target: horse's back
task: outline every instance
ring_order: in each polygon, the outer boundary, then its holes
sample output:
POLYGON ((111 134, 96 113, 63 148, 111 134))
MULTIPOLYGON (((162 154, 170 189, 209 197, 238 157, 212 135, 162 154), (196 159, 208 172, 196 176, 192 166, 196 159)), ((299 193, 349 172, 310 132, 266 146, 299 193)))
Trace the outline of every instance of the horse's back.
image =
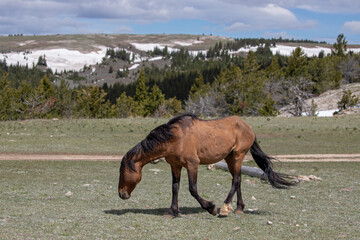
POLYGON ((232 151, 246 151, 250 148, 255 138, 255 136, 250 126, 239 117, 233 116, 214 120, 206 120, 194 119, 193 124, 186 127, 188 128, 183 128, 180 140, 182 154, 192 156, 196 155, 199 159, 201 164, 209 164, 217 162, 223 159, 232 151))

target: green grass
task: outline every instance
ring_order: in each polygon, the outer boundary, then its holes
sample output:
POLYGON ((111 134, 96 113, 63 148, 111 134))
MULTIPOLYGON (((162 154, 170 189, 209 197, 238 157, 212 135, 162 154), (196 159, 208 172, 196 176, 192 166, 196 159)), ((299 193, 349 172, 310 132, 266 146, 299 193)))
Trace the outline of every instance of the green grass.
MULTIPOLYGON (((152 129, 169 119, 141 118, 115 119, 91 120, 82 119, 70 120, 37 120, 0 122, 0 152, 41 153, 91 153, 114 154, 124 154, 133 146, 145 137, 152 129)), ((332 118, 315 118, 311 117, 291 118, 271 118, 261 117, 245 119, 253 128, 264 151, 270 154, 289 154, 342 153, 360 153, 359 143, 360 139, 360 116, 347 116, 332 118)))
POLYGON ((153 119, 136 118, 132 119, 115 119, 93 120, 84 119, 72 120, 60 120, 56 121, 50 120, 36 120, 22 121, 0 122, 0 152, 48 153, 90 153, 121 154, 125 153, 134 145, 146 136, 150 130, 167 121, 164 119, 153 119))
MULTIPOLYGON (((179 200, 182 216, 175 219, 166 219, 161 215, 170 207, 171 195, 171 179, 170 168, 165 162, 146 165, 143 170, 143 179, 134 191, 131 198, 125 201, 120 199, 117 194, 117 186, 119 162, 18 161, 0 161, 0 239, 62 239, 66 238, 77 239, 359 239, 360 218, 358 212, 360 189, 360 163, 275 163, 275 169, 285 172, 306 175, 314 174, 324 180, 301 183, 287 191, 274 189, 254 178, 244 176, 242 186, 243 197, 246 205, 246 212, 240 217, 231 214, 226 218, 217 218, 204 211, 188 191, 186 172, 183 171, 179 200), (64 196, 69 191, 73 192, 73 196, 64 196), (157 174, 151 170, 155 168, 159 170, 157 174), (297 199, 289 199, 293 195, 297 199), (268 225, 268 220, 274 224, 268 225), (252 213, 249 209, 256 209, 252 213), (257 200, 252 200, 253 195, 257 200)), ((216 203, 220 207, 229 190, 231 181, 229 173, 221 170, 209 171, 203 165, 199 171, 198 188, 200 195, 216 203)))

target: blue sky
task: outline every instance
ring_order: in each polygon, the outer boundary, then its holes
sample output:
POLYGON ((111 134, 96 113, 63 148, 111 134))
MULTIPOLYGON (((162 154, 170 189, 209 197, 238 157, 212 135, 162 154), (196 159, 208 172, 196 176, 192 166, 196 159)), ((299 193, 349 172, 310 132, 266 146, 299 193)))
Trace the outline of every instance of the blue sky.
POLYGON ((339 33, 344 33, 349 43, 360 44, 360 0, 354 0, 250 0, 182 0, 170 0, 164 1, 154 0, 37 0, 0 0, 0 35, 17 34, 35 35, 51 34, 102 33, 117 34, 121 33, 144 34, 154 33, 159 34, 208 34, 237 38, 245 38, 250 37, 255 38, 262 37, 266 38, 277 37, 301 39, 308 39, 333 43, 339 33))

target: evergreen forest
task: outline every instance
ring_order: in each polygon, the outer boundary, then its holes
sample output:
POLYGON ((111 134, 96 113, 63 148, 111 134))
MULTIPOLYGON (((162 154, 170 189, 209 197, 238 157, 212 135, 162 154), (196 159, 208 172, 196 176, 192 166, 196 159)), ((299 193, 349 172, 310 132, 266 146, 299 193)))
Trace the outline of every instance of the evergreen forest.
MULTIPOLYGON (((331 89, 336 89, 345 84, 360 82, 360 55, 347 50, 347 40, 341 33, 333 45, 331 54, 325 55, 322 51, 318 56, 307 57, 301 47, 297 47, 290 56, 274 55, 269 48, 277 43, 291 41, 280 39, 236 39, 230 42, 218 42, 205 53, 200 52, 195 56, 184 48, 171 53, 165 48, 161 50, 156 48, 147 54, 154 56, 161 56, 172 63, 161 68, 153 64, 140 69, 137 80, 129 84, 117 83, 110 85, 106 83, 101 86, 86 85, 70 88, 69 79, 60 79, 60 84, 52 84, 60 76, 47 68, 45 56, 40 58, 37 65, 30 66, 8 65, 5 60, 0 60, 0 120, 9 120, 43 118, 120 118, 140 116, 169 117, 185 112, 191 112, 204 117, 210 117, 234 115, 247 116, 276 116, 282 106, 298 103, 331 89), (243 46, 258 46, 256 51, 245 54, 229 54, 243 46)), ((130 62, 130 56, 124 51, 116 51, 109 49, 106 53, 113 58, 119 58, 130 62)), ((302 115, 296 108, 293 115, 302 115)), ((71 75, 75 78, 78 76, 76 72, 71 75)))

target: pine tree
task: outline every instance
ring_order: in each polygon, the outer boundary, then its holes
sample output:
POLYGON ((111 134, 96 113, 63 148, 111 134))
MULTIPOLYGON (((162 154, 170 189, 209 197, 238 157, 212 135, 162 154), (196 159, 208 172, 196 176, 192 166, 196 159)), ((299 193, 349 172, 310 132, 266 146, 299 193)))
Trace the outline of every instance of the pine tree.
POLYGON ((265 70, 267 77, 272 80, 276 81, 278 80, 284 75, 279 63, 278 57, 276 55, 274 56, 273 57, 271 63, 265 70))
POLYGON ((342 57, 342 58, 346 56, 347 46, 347 42, 345 37, 344 34, 339 34, 337 38, 336 44, 335 42, 333 45, 332 54, 333 56, 337 56, 342 57))
POLYGON ((350 89, 348 90, 343 91, 343 95, 341 99, 337 104, 338 104, 338 109, 339 107, 340 111, 348 108, 354 106, 360 102, 360 100, 358 96, 352 94, 351 90, 350 89))
POLYGON ((38 88, 36 90, 37 93, 41 96, 42 100, 46 100, 45 101, 51 97, 53 97, 55 92, 53 84, 52 84, 47 76, 48 75, 44 75, 44 76, 40 81, 38 88))
POLYGON ((262 107, 258 110, 261 117, 262 116, 275 116, 279 114, 279 112, 276 108, 275 105, 275 101, 272 99, 270 93, 264 100, 262 104, 262 107))
POLYGON ((159 106, 163 104, 165 100, 165 96, 158 87, 157 85, 154 85, 150 94, 149 97, 147 105, 145 107, 145 112, 144 116, 153 115, 154 115, 155 111, 159 108, 159 106))
POLYGON ((10 88, 10 83, 8 79, 8 73, 4 73, 1 78, 0 81, 0 120, 10 120, 15 119, 14 113, 15 113, 13 106, 14 89, 10 88))
POLYGON ((40 66, 45 66, 46 67, 47 66, 47 62, 46 61, 45 55, 40 55, 38 59, 37 65, 40 66))
POLYGON ((57 116, 67 117, 71 117, 73 113, 74 107, 74 105, 72 97, 72 91, 69 86, 69 83, 62 79, 60 85, 56 90, 56 101, 55 105, 57 116))
POLYGON ((123 92, 120 96, 120 97, 116 99, 116 116, 120 117, 121 118, 125 118, 136 115, 135 114, 137 105, 133 98, 128 96, 127 96, 125 92, 123 92))
POLYGON ((99 87, 95 86, 91 87, 87 86, 87 87, 77 91, 77 108, 78 114, 80 117, 99 118, 103 117, 102 115, 102 111, 103 105, 105 102, 106 93, 102 90, 100 91, 99 87))
POLYGON ((189 97, 193 98, 198 96, 202 96, 206 94, 210 89, 210 84, 207 83, 207 84, 204 83, 204 79, 202 74, 200 74, 195 80, 194 84, 191 86, 189 94, 189 97))
POLYGON ((299 47, 297 47, 292 53, 290 57, 288 59, 288 64, 286 70, 286 74, 285 72, 286 77, 290 77, 304 75, 304 70, 307 63, 307 58, 304 51, 299 47))
POLYGON ((16 92, 15 108, 18 113, 20 113, 20 118, 33 118, 34 116, 35 108, 37 107, 37 103, 34 98, 35 91, 33 89, 30 84, 30 83, 23 81, 18 88, 16 92))
POLYGON ((139 77, 137 82, 134 99, 137 102, 138 106, 136 114, 139 115, 144 115, 145 113, 145 106, 148 105, 149 97, 149 88, 146 83, 147 81, 146 76, 145 78, 145 73, 143 69, 141 69, 139 77))

